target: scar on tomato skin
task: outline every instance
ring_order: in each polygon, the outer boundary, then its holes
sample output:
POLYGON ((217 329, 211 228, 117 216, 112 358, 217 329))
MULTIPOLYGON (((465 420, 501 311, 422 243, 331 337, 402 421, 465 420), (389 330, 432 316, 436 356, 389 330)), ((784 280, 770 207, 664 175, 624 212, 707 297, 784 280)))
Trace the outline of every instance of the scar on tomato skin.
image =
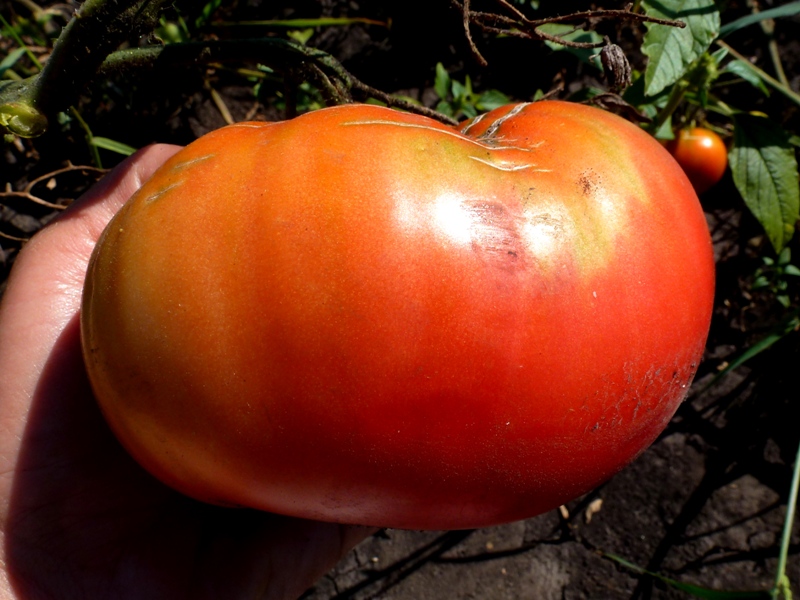
POLYGON ((511 214, 506 206, 500 203, 488 201, 481 201, 468 204, 467 209, 472 215, 477 237, 473 241, 473 248, 484 250, 491 257, 504 267, 508 267, 515 263, 522 258, 521 239, 518 229, 517 218, 511 214))
POLYGON ((239 122, 228 125, 228 127, 243 128, 249 128, 258 129, 267 127, 279 124, 281 122, 271 122, 265 121, 261 122, 247 121, 239 122))
POLYGON ((216 156, 216 153, 209 153, 211 154, 204 155, 191 159, 178 162, 173 165, 171 169, 172 172, 179 172, 191 166, 205 161, 216 156))
POLYGON ((474 118, 470 121, 460 130, 462 134, 467 134, 470 129, 474 126, 483 121, 488 113, 483 114, 479 115, 474 118))
MULTIPOLYGON (((500 140, 505 145, 500 145, 496 138, 491 144, 485 143, 478 139, 463 136, 459 131, 443 129, 411 123, 404 123, 388 120, 367 120, 365 121, 352 121, 339 123, 343 126, 374 125, 387 125, 405 128, 425 130, 457 138, 459 140, 464 141, 478 146, 486 150, 496 151, 511 150, 529 152, 534 148, 515 146, 505 144, 505 140, 500 140)), ((512 142, 516 140, 509 140, 512 142)))
POLYGON ((148 204, 154 202, 159 199, 170 191, 178 187, 184 183, 184 180, 179 180, 159 189, 155 192, 144 198, 143 201, 148 204))
POLYGON ((504 115, 495 120, 479 138, 481 140, 494 138, 496 135, 498 130, 505 121, 517 115, 528 106, 532 103, 521 103, 514 107, 514 108, 504 115))
POLYGON ((551 172, 551 169, 538 169, 534 167, 538 166, 534 163, 523 164, 501 161, 494 162, 490 160, 471 155, 469 158, 476 161, 491 167, 502 171, 511 172, 529 169, 533 169, 533 172, 551 172))

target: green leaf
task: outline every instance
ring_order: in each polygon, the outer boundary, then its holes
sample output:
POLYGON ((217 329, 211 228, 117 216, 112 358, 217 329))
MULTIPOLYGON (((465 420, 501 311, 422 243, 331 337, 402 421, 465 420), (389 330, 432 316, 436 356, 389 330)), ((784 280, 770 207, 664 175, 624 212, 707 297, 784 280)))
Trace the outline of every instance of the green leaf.
POLYGON ((770 592, 762 591, 720 591, 678 581, 647 570, 618 556, 612 554, 604 553, 605 556, 613 560, 623 566, 637 573, 650 576, 659 580, 669 585, 674 588, 692 595, 696 597, 708 600, 732 600, 755 599, 770 599, 770 592))
POLYGON ((800 13, 800 1, 796 1, 785 5, 760 12, 754 13, 738 19, 722 27, 719 32, 719 37, 722 38, 738 30, 766 19, 772 19, 782 17, 788 17, 800 13))
POLYGON ((461 107, 461 111, 466 118, 472 118, 477 116, 477 110, 475 106, 471 104, 466 104, 461 107))
POLYGON ((467 99, 469 95, 467 89, 464 84, 456 80, 452 80, 451 85, 451 90, 453 98, 457 101, 463 101, 467 99))
POLYGON ((782 127, 767 118, 753 115, 739 115, 735 120, 734 143, 729 153, 729 158, 734 182, 749 209, 764 228, 775 250, 779 253, 793 236, 795 225, 800 215, 800 185, 798 181, 798 168, 794 149, 789 142, 788 135, 782 127))
POLYGON ((308 28, 288 31, 286 34, 289 38, 297 42, 302 45, 306 44, 314 34, 314 29, 310 27, 308 28))
POLYGON ((794 265, 790 264, 784 268, 784 275, 795 276, 800 276, 800 268, 794 265))
POLYGON ((734 75, 739 77, 749 83, 763 92, 768 97, 770 94, 769 90, 760 76, 741 60, 734 60, 725 67, 724 71, 729 72, 734 75))
MULTIPOLYGON (((600 44, 603 40, 602 36, 594 31, 575 30, 574 25, 569 25, 557 23, 549 23, 536 28, 545 33, 559 37, 567 41, 574 42, 600 44)), ((565 46, 548 40, 544 43, 553 50, 560 51, 564 50, 578 57, 582 62, 590 64, 599 69, 603 69, 599 57, 599 48, 574 48, 565 46)))
POLYGON ((0 63, 0 78, 9 69, 13 67, 18 60, 24 55, 26 54, 26 48, 22 47, 21 48, 17 48, 9 53, 0 63))
POLYGON ((671 140, 675 139, 675 136, 672 121, 672 115, 670 115, 664 122, 660 128, 655 133, 656 139, 663 140, 671 140))
POLYGON ((123 143, 107 138, 94 136, 91 140, 91 144, 97 147, 118 153, 125 156, 129 156, 136 152, 136 149, 123 143))
POLYGON ((645 74, 645 92, 648 96, 656 94, 677 81, 683 76, 689 66, 703 54, 717 35, 720 25, 719 13, 713 0, 647 0, 641 4, 648 16, 666 19, 676 19, 686 22, 685 28, 672 27, 665 25, 648 23, 642 47, 642 51, 649 59, 645 74))
POLYGON ((490 111, 501 106, 508 104, 511 102, 510 98, 498 90, 491 89, 482 93, 476 103, 476 108, 482 111, 490 111))
POLYGON ((800 325, 800 311, 796 310, 789 314, 779 323, 763 338, 754 344, 732 361, 721 371, 716 374, 712 379, 699 393, 703 393, 730 372, 738 368, 757 355, 769 348, 777 342, 797 329, 800 325))
POLYGON ((195 21, 195 27, 200 28, 209 22, 214 12, 222 5, 222 0, 211 0, 204 5, 195 21))
POLYGON ((434 84, 434 88, 439 98, 445 100, 449 93, 451 85, 449 74, 441 62, 436 64, 436 75, 434 84))
POLYGON ((437 111, 447 116, 452 117, 454 116, 454 112, 452 106, 446 100, 442 100, 437 104, 436 109, 437 111))
POLYGON ((752 284, 750 289, 756 290, 765 288, 769 286, 769 279, 763 275, 756 278, 752 284))

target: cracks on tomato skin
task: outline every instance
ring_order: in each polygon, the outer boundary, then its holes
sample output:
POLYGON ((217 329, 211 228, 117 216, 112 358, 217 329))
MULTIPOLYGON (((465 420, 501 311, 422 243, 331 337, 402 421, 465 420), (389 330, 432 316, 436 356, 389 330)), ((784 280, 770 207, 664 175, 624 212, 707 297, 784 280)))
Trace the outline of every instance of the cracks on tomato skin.
MULTIPOLYGON (((178 175, 191 168, 206 161, 216 157, 216 153, 211 153, 179 162, 177 162, 168 169, 172 173, 178 175)), ((183 185, 186 179, 177 179, 165 186, 161 187, 143 199, 144 203, 150 204, 158 200, 171 191, 183 185)))
POLYGON ((179 180, 168 185, 160 188, 153 193, 144 198, 143 201, 147 204, 153 203, 165 195, 170 191, 176 188, 181 186, 184 182, 183 180, 179 180))
MULTIPOLYGON (((481 139, 466 137, 456 130, 442 129, 435 127, 413 123, 406 123, 397 121, 382 119, 375 119, 373 120, 363 120, 342 122, 340 126, 355 126, 386 125, 405 128, 425 130, 455 138, 480 147, 484 150, 493 151, 511 151, 530 152, 541 144, 526 147, 509 145, 489 144, 482 142, 481 139)), ((496 141, 506 141, 501 138, 494 138, 496 141)))
POLYGON ((516 116, 532 103, 522 103, 515 106, 514 108, 504 115, 495 120, 482 135, 477 138, 478 140, 487 142, 487 143, 496 138, 497 132, 502 125, 508 120, 516 116))
POLYGON ((502 171, 511 172, 529 169, 533 169, 533 172, 551 172, 551 169, 534 169, 537 165, 534 163, 521 164, 508 161, 500 161, 494 162, 490 160, 470 155, 469 158, 485 165, 502 171))
POLYGON ((176 173, 184 170, 187 168, 199 163, 201 163, 217 156, 217 153, 210 153, 205 155, 199 156, 195 158, 178 162, 171 167, 171 171, 176 173))

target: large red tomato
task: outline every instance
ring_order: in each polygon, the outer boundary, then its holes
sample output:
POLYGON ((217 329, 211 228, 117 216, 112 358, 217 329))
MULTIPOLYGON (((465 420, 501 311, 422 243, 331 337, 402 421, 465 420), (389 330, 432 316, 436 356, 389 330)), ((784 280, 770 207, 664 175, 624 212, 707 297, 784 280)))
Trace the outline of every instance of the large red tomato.
POLYGON ((640 453, 661 432, 685 395, 703 350, 712 308, 714 269, 707 226, 691 184, 666 151, 638 127, 597 109, 557 101, 501 108, 457 130, 422 117, 378 107, 352 105, 322 110, 283 123, 242 123, 206 135, 170 159, 111 222, 97 248, 88 273, 82 317, 85 358, 97 399, 113 430, 136 459, 162 481, 194 497, 214 503, 246 506, 315 519, 407 528, 467 528, 515 520, 546 511, 596 486, 640 453))

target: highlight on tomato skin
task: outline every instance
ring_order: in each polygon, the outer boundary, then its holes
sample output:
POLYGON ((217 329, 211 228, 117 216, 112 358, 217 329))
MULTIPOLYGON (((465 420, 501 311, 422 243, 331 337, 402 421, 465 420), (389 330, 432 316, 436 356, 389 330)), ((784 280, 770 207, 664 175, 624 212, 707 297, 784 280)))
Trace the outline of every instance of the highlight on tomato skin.
POLYGON ((663 430, 686 394, 704 350, 713 305, 714 265, 707 223, 690 181, 659 143, 637 126, 599 109, 563 102, 547 101, 500 108, 455 129, 426 118, 375 106, 349 105, 320 110, 280 123, 240 123, 205 135, 172 157, 112 219, 92 257, 84 290, 81 327, 87 369, 99 406, 118 439, 140 464, 168 485, 196 499, 319 520, 411 529, 464 529, 520 520, 549 510, 599 485, 639 455, 663 430))
POLYGON ((727 149, 723 140, 714 131, 700 127, 693 127, 679 130, 674 140, 666 141, 665 146, 685 172, 698 194, 705 192, 721 180, 727 167, 727 149))

